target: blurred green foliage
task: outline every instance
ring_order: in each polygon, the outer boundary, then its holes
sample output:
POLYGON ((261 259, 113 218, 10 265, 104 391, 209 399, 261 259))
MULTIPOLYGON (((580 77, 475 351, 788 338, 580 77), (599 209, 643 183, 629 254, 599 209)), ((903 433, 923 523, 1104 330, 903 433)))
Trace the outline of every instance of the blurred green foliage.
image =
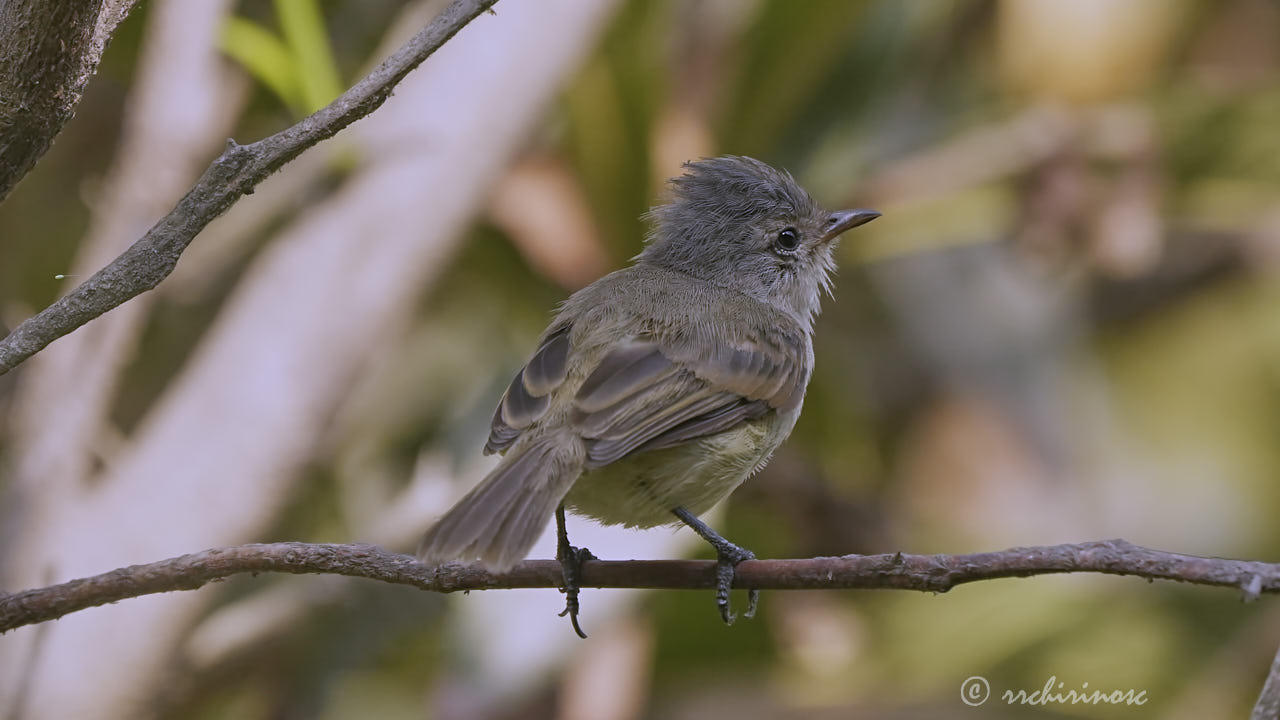
POLYGON ((328 38, 328 32, 317 0, 277 0, 274 5, 276 19, 280 26, 280 35, 255 21, 241 16, 229 17, 223 29, 221 46, 224 52, 243 66, 255 80, 270 90, 298 117, 311 113, 327 104, 343 91, 328 38))

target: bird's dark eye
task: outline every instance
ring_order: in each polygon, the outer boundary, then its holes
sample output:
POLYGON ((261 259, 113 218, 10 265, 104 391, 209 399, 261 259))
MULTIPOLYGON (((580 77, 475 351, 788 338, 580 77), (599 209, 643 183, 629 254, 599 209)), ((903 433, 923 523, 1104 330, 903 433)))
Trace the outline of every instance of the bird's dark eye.
POLYGON ((776 243, 779 249, 786 251, 793 251, 799 246, 799 237, 795 228, 786 228, 779 232, 776 243))

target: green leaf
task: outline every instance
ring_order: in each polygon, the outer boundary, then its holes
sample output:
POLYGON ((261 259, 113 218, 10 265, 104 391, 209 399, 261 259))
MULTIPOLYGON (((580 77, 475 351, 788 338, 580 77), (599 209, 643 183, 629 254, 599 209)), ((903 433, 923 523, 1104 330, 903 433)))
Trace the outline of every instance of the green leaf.
POLYGON ((282 32, 295 64, 305 111, 309 113, 319 109, 338 96, 342 89, 339 74, 336 67, 323 17, 316 0, 276 0, 275 9, 281 25, 282 32))
POLYGON ((253 21, 241 17, 233 16, 228 18, 222 29, 220 41, 222 51, 244 67, 253 78, 265 86, 296 114, 304 113, 306 105, 294 56, 279 37, 253 21))

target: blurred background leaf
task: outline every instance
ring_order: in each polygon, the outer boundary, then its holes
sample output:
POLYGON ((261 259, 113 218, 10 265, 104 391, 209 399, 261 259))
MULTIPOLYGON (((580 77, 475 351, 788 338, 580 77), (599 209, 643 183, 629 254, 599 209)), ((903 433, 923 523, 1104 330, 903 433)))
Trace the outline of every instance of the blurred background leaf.
POLYGON ((226 54, 244 67, 256 81, 270 90, 298 117, 314 112, 336 98, 343 89, 329 42, 323 15, 317 0, 277 0, 274 4, 275 18, 280 27, 280 35, 254 20, 239 16, 228 17, 223 27, 220 47, 226 54))

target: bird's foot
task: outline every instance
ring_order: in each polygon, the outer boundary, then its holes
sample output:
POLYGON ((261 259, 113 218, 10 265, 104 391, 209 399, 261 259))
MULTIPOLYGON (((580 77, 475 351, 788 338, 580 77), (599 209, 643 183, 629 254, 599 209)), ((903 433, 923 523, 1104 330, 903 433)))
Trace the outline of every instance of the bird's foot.
POLYGON ((580 627, 578 616, 580 608, 579 597, 582 565, 585 561, 597 559, 589 549, 572 546, 569 542, 566 529, 563 505, 556 511, 557 531, 557 559, 561 564, 563 580, 562 592, 566 595, 566 605, 564 610, 559 613, 560 618, 567 615, 576 634, 585 640, 588 636, 580 627))
POLYGON ((574 630, 579 637, 584 639, 588 637, 580 627, 578 616, 580 608, 579 598, 581 571, 581 566, 584 561, 597 559, 589 549, 570 546, 567 553, 562 557, 558 558, 561 564, 563 575, 563 591, 566 596, 566 605, 564 610, 559 613, 560 618, 568 615, 574 630))
MULTIPOLYGON (((731 607, 730 596, 737 565, 746 560, 751 560, 757 558, 754 553, 725 539, 686 509, 679 507, 672 512, 714 547, 717 553, 716 576, 716 606, 725 625, 732 625, 737 618, 731 607)), ((748 589, 748 606, 742 617, 750 618, 755 616, 759 600, 759 591, 755 589, 748 589)))
MULTIPOLYGON (((737 564, 743 561, 756 559, 755 553, 725 540, 725 546, 717 546, 716 584, 716 603, 723 622, 727 625, 732 625, 737 617, 731 610, 730 594, 737 564)), ((751 618, 756 614, 760 592, 756 589, 748 589, 748 605, 742 617, 751 618)))

